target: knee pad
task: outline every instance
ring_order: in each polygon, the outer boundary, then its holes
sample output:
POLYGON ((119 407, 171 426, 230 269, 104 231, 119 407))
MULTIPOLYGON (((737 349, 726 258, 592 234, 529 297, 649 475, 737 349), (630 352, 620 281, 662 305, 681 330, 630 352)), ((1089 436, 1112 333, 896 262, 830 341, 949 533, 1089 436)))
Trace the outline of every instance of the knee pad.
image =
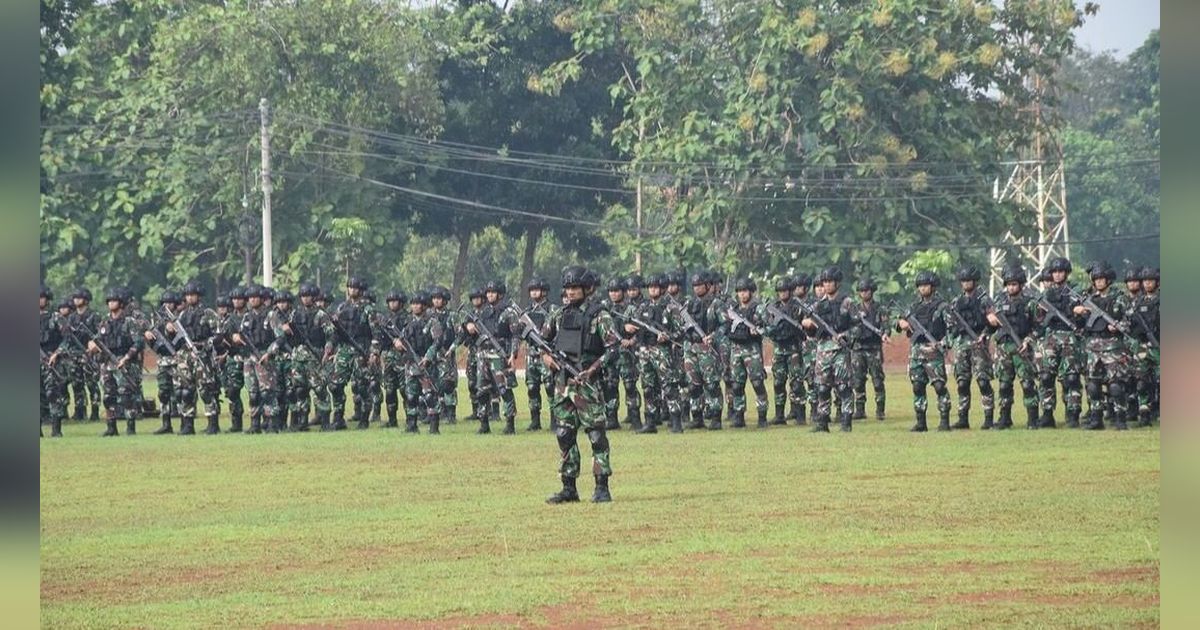
POLYGON ((1123 383, 1119 381, 1114 381, 1109 384, 1109 394, 1112 398, 1117 399, 1123 398, 1125 395, 1125 387, 1123 383))
POLYGON ((576 445, 577 429, 560 424, 555 430, 555 436, 560 449, 563 453, 576 445))
POLYGON ((603 429, 592 429, 587 432, 588 438, 593 450, 599 452, 607 451, 609 448, 609 444, 606 431, 603 429))
POLYGON ((827 398, 831 397, 832 393, 832 388, 828 385, 820 385, 817 392, 819 397, 827 398))
POLYGON ((939 397, 947 395, 948 391, 945 382, 938 381, 931 384, 935 392, 939 397))
POLYGON ((1077 390, 1081 388, 1082 383, 1081 383, 1079 375, 1075 374, 1071 374, 1066 377, 1064 381, 1067 388, 1071 390, 1077 390))
POLYGON ((752 381, 751 384, 756 394, 766 394, 766 388, 764 382, 760 380, 752 381))
POLYGON ((925 394, 927 383, 923 381, 916 381, 912 383, 912 391, 915 396, 921 396, 925 394))
POLYGON ((978 384, 981 394, 986 395, 991 395, 993 392, 991 381, 987 380, 979 380, 978 384))
MULTIPOLYGON (((999 388, 999 392, 1001 396, 1008 398, 1014 396, 1014 387, 1012 383, 1002 383, 999 388)), ((1028 391, 1029 387, 1026 387, 1026 391, 1028 391)))
POLYGON ((1053 374, 1047 375, 1049 376, 1044 375, 1039 378, 1039 384, 1042 388, 1047 389, 1053 389, 1055 384, 1055 378, 1053 374))
POLYGON ((970 386, 970 379, 956 379, 956 385, 957 389, 962 391, 969 390, 970 386))
POLYGON ((1089 398, 1094 399, 1099 399, 1102 395, 1102 390, 1101 383, 1098 381, 1089 379, 1086 385, 1086 393, 1089 398))

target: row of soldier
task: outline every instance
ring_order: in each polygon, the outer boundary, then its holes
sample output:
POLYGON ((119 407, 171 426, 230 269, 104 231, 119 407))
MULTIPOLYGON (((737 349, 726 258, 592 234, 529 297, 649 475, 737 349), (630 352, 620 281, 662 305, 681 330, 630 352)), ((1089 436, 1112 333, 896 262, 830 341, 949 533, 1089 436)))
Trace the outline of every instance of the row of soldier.
MULTIPOLYGON (((979 270, 967 266, 956 274, 960 290, 948 301, 938 297, 939 277, 927 271, 917 275, 917 300, 906 309, 878 303, 872 280, 859 280, 854 298, 843 291, 841 270, 778 278, 773 299, 759 300, 753 280, 740 278, 727 295, 720 274, 703 271, 689 277, 680 272, 610 279, 604 286, 588 272, 586 298, 613 316, 621 340, 599 372, 608 430, 620 429, 619 402, 623 393, 626 426, 641 433, 722 427, 723 414, 733 427, 745 427, 747 383, 754 393, 758 425, 814 422, 814 431, 827 431, 834 417, 845 431, 866 414, 868 378, 874 386, 876 418, 884 418, 883 348, 894 330, 911 337, 909 371, 918 431, 926 430, 927 386, 935 390, 941 430, 970 428, 971 380, 978 384, 985 428, 1011 428, 1016 383, 1020 383, 1030 428, 1055 427, 1056 382, 1062 385, 1069 426, 1080 426, 1083 389, 1089 396, 1088 428, 1150 423, 1158 407, 1158 270, 1127 270, 1124 291, 1110 287, 1116 273, 1102 262, 1088 267, 1092 284, 1080 293, 1066 285, 1071 263, 1057 258, 1040 275, 1041 289, 1026 286, 1025 272, 1017 266, 1003 271, 1004 290, 990 298, 979 285, 979 270), (773 345, 774 419, 769 422, 763 339, 773 345), (952 349, 959 421, 951 426, 945 351, 952 349), (999 419, 992 382, 999 377, 999 419)), ((354 427, 398 427, 401 414, 410 433, 426 422, 432 434, 457 419, 458 348, 464 348, 471 413, 483 434, 502 419, 504 433, 515 433, 517 358, 524 345, 531 431, 541 429, 543 389, 550 399, 553 379, 528 331, 539 331, 561 303, 549 301, 549 284, 537 278, 528 284, 522 303, 508 300, 503 282, 490 282, 469 294, 469 302, 454 309, 444 286, 414 293, 390 292, 379 309, 365 280, 351 277, 341 302, 312 284, 301 284, 298 294, 256 286, 235 289, 206 308, 203 287, 190 281, 180 293, 165 291, 155 309, 144 312, 121 287, 106 294, 107 318, 90 309, 91 294, 81 289, 55 308, 50 290, 41 293, 43 414, 59 436, 72 385, 76 419, 105 408, 108 435, 116 435, 121 418, 133 434, 142 405, 142 351, 154 351, 162 425, 155 433, 171 433, 177 417, 181 434, 194 434, 198 403, 203 403, 208 433, 217 433, 221 399, 228 405, 232 432, 241 431, 248 411, 250 433, 348 428, 346 386, 350 386, 354 427)))

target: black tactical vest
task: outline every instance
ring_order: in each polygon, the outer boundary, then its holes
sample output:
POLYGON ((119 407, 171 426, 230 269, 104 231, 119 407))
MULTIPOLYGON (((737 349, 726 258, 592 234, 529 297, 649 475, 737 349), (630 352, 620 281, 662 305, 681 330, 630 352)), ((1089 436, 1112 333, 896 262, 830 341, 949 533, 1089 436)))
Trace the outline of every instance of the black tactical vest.
POLYGON ((586 359, 597 357, 604 352, 603 340, 591 332, 593 320, 600 310, 598 305, 587 305, 586 311, 575 305, 565 306, 561 314, 555 338, 555 348, 573 360, 581 362, 586 359))
MULTIPOLYGON (((1068 318, 1073 318, 1072 310, 1073 302, 1068 288, 1064 286, 1052 286, 1043 293, 1046 301, 1053 305, 1064 315, 1068 318)), ((1073 328, 1054 314, 1047 312, 1043 320, 1043 326, 1049 330, 1064 331, 1069 331, 1073 328)))
MULTIPOLYGON (((983 310, 983 304, 981 298, 981 290, 977 288, 970 295, 960 294, 951 305, 976 334, 984 333, 987 324, 983 310)), ((957 330, 957 334, 970 335, 969 331, 957 330)), ((956 328, 961 328, 960 324, 955 320, 956 328)))
POLYGON ((134 341, 128 317, 122 315, 116 318, 109 317, 100 323, 97 330, 96 339, 113 353, 118 359, 127 354, 134 345, 134 341))
MULTIPOLYGON (((762 337, 752 333, 747 325, 736 322, 730 317, 726 323, 727 327, 727 335, 730 340, 736 343, 743 343, 760 342, 762 337)), ((739 303, 733 304, 729 307, 751 325, 757 325, 757 320, 755 311, 758 304, 757 300, 752 300, 744 306, 739 303)))
MULTIPOLYGON (((921 324, 936 341, 944 340, 947 331, 944 318, 937 316, 939 308, 943 303, 940 298, 935 297, 928 302, 922 301, 917 302, 911 309, 910 316, 918 320, 921 324)), ((927 339, 917 333, 914 325, 908 335, 919 343, 928 343, 927 339)))
MULTIPOLYGON (((1005 293, 997 298, 994 304, 995 311, 1003 315, 1018 337, 1025 338, 1033 332, 1034 322, 1030 314, 1029 307, 1030 297, 1023 294, 1013 297, 1005 293)), ((1007 335, 1002 330, 997 333, 997 339, 1003 338, 1007 339, 1007 335)))
POLYGON ((1157 293, 1152 296, 1140 296, 1133 305, 1130 320, 1132 334, 1141 341, 1146 342, 1150 341, 1150 336, 1147 331, 1147 326, 1156 338, 1160 338, 1160 301, 1157 293))
MULTIPOLYGON (((1112 337, 1121 333, 1108 331, 1108 322, 1098 313, 1093 309, 1088 312, 1087 317, 1083 331, 1085 335, 1093 337, 1112 337)), ((1117 301, 1119 293, 1114 290, 1109 290, 1105 296, 1095 293, 1091 295, 1091 301, 1115 319, 1119 321, 1123 318, 1124 314, 1117 301)))

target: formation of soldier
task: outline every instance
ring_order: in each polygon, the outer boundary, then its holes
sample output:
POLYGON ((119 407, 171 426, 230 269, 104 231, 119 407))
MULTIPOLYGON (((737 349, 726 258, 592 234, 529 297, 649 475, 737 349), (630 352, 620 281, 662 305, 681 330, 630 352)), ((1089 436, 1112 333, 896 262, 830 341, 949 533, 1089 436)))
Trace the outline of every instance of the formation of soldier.
MULTIPOLYGON (((41 291, 42 415, 56 437, 73 401, 74 419, 97 418, 103 405, 107 436, 118 434, 121 419, 131 435, 143 410, 143 352, 155 353, 161 424, 154 433, 192 433, 202 403, 207 434, 219 433, 220 407, 228 404, 231 432, 331 431, 378 426, 439 434, 440 424, 458 421, 458 353, 465 353, 470 415, 484 434, 503 421, 502 434, 516 433, 517 360, 523 348, 531 432, 542 429, 543 410, 562 443, 563 412, 605 453, 604 431, 628 428, 640 433, 746 427, 747 385, 753 392, 757 426, 803 424, 824 433, 835 421, 844 432, 867 415, 867 382, 873 385, 875 418, 886 418, 882 350, 895 332, 911 338, 908 372, 914 393, 915 431, 927 431, 928 387, 934 390, 940 430, 969 429, 973 380, 979 392, 983 429, 1011 428, 1016 385, 1019 381, 1029 429, 1056 427, 1057 387, 1061 385, 1068 427, 1149 425, 1157 418, 1159 379, 1159 271, 1151 268, 1126 270, 1123 288, 1113 286, 1117 274, 1106 262, 1089 265, 1090 286, 1078 292, 1067 284, 1071 262, 1053 259, 1030 287, 1020 266, 1003 270, 1004 290, 988 297, 973 266, 959 270, 954 298, 942 299, 936 274, 921 271, 916 278, 917 299, 906 308, 878 303, 875 282, 862 278, 849 293, 838 268, 777 278, 773 296, 759 298, 756 282, 740 277, 727 294, 724 276, 714 271, 634 274, 602 283, 595 273, 575 266, 564 272, 561 299, 553 301, 546 280, 532 279, 519 300, 511 300, 501 280, 468 292, 469 301, 452 308, 450 291, 439 285, 407 295, 398 290, 387 293, 381 306, 363 278, 349 278, 342 300, 308 282, 292 292, 259 286, 237 287, 207 307, 199 282, 164 292, 154 308, 139 307, 128 288, 116 288, 105 294, 106 315, 91 310, 92 294, 83 288, 58 304, 48 288, 41 291), (554 358, 563 318, 611 323, 612 345, 586 345, 588 383, 560 406, 565 382, 554 358), (946 351, 952 351, 958 422, 951 424, 946 351), (572 404, 593 401, 599 422, 580 422, 572 404), (773 345, 771 401, 764 364, 764 341, 773 345), (570 301, 575 287, 584 294, 580 303, 570 301)), ((573 431, 564 452, 563 475, 579 473, 573 431)), ((598 474, 608 474, 606 453, 593 463, 598 474)))

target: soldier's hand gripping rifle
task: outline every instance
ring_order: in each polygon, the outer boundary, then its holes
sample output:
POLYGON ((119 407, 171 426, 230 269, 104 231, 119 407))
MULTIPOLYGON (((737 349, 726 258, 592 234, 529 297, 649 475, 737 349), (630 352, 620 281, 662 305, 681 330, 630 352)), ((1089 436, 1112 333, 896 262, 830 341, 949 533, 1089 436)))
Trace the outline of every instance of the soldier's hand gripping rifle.
POLYGON ((1040 297, 1037 305, 1043 310, 1061 321, 1069 327, 1073 332, 1079 332, 1079 327, 1075 320, 1066 315, 1046 298, 1044 292, 1040 297))
POLYGON ((825 320, 817 313, 816 302, 811 305, 801 305, 805 316, 815 322, 835 341, 842 345, 848 344, 848 341, 844 333, 839 333, 825 320))
POLYGON ((882 330, 881 328, 876 326, 867 320, 865 311, 861 309, 858 309, 858 318, 861 324, 869 330, 883 339, 887 338, 889 335, 882 330))
POLYGON ((127 358, 119 358, 103 343, 98 338, 98 333, 89 329, 87 326, 81 323, 81 325, 90 336, 89 343, 92 344, 104 354, 107 362, 111 362, 113 366, 113 378, 119 387, 125 387, 127 382, 122 371, 124 365, 123 363, 127 358))
POLYGON ((527 343, 552 358, 559 367, 567 372, 575 379, 581 381, 583 371, 574 365, 570 358, 547 341, 536 328, 536 326, 530 317, 528 311, 520 312, 518 320, 522 325, 520 336, 527 343))
POLYGON ((763 330, 759 327, 752 324, 739 314, 735 310, 732 305, 726 305, 725 315, 730 318, 733 323, 731 330, 739 325, 744 325, 752 335, 763 336, 763 330))
POLYGON ((766 306, 768 313, 780 320, 796 328, 798 332, 803 332, 803 326, 793 318, 786 314, 785 312, 778 308, 776 304, 773 303, 766 306))
POLYGON ((48 355, 44 349, 39 348, 41 361, 55 377, 61 380, 66 380, 62 374, 57 369, 54 364, 54 361, 57 357, 57 352, 48 355))
POLYGON ((971 342, 976 345, 983 343, 985 336, 980 333, 976 333, 974 329, 969 324, 958 310, 951 305, 950 309, 961 329, 969 335, 973 341, 971 342))
POLYGON ((205 361, 204 357, 187 332, 186 328, 179 320, 178 314, 173 313, 168 309, 164 309, 165 314, 175 330, 178 337, 183 339, 186 346, 196 359, 202 378, 208 380, 210 377, 209 367, 205 361))
POLYGON ((1160 347, 1159 339, 1137 308, 1134 306, 1132 307, 1133 314, 1137 321, 1151 341, 1153 347, 1160 347))
POLYGON ((467 321, 475 326, 477 335, 486 341, 502 356, 507 358, 510 354, 494 336, 478 315, 474 313, 464 311, 467 321))
POLYGON ((671 335, 651 324, 637 317, 611 311, 612 315, 629 323, 643 329, 656 336, 665 337, 670 344, 682 348, 681 344, 671 338, 671 335))
POLYGON ((706 341, 708 336, 695 320, 685 306, 678 302, 673 301, 672 305, 682 319, 686 328, 694 332, 700 340, 701 344, 709 350, 716 358, 723 371, 728 369, 724 356, 714 345, 706 341))
POLYGON ((404 349, 411 359, 411 363, 415 375, 422 386, 422 391, 427 391, 433 387, 433 379, 429 374, 423 357, 419 356, 403 336, 403 332, 396 327, 396 322, 390 321, 383 329, 393 342, 393 348, 397 341, 402 349, 404 349))
POLYGON ((1083 295, 1068 287, 1071 297, 1081 302, 1081 305, 1089 310, 1089 315, 1087 321, 1086 327, 1090 329, 1098 319, 1103 319, 1108 325, 1127 338, 1135 341, 1139 341, 1131 333, 1126 323, 1118 321, 1114 318, 1101 307, 1095 303, 1091 295, 1083 295))
POLYGON ((329 316, 329 321, 333 324, 336 329, 355 350, 361 358, 367 359, 371 354, 361 346, 354 337, 350 335, 340 323, 336 314, 329 316))
POLYGON ((1000 328, 1003 335, 1008 336, 1014 343, 1018 345, 1018 352, 1023 352, 1028 344, 1028 340, 1020 338, 1016 333, 1006 316, 1001 312, 993 309, 993 313, 1001 324, 1000 328))
POLYGON ((911 308, 899 318, 909 323, 912 330, 916 332, 916 336, 925 338, 928 343, 932 343, 936 345, 943 343, 937 340, 931 335, 926 327, 920 322, 918 318, 913 315, 911 308))

